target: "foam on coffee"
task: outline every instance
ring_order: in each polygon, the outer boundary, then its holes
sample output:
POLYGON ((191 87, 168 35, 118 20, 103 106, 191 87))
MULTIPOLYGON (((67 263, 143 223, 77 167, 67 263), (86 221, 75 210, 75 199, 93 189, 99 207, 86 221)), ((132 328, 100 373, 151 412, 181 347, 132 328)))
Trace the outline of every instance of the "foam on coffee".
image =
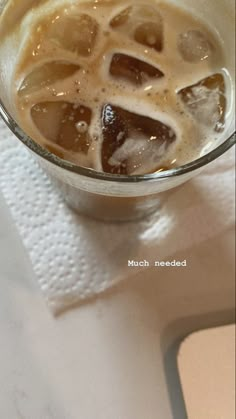
MULTIPOLYGON (((41 1, 28 12, 25 0, 19 6, 13 0, 16 9, 22 7, 12 23, 12 30, 8 31, 2 26, 2 51, 10 46, 20 50, 16 56, 13 75, 14 82, 12 94, 19 123, 29 135, 49 150, 61 157, 83 166, 118 174, 137 174, 150 173, 183 164, 198 157, 208 142, 218 138, 220 131, 224 129, 227 89, 227 76, 223 69, 225 64, 220 41, 210 29, 190 14, 169 4, 154 1, 97 0, 91 1, 61 0, 41 1)), ((2 22, 7 21, 11 6, 2 17, 2 22)))

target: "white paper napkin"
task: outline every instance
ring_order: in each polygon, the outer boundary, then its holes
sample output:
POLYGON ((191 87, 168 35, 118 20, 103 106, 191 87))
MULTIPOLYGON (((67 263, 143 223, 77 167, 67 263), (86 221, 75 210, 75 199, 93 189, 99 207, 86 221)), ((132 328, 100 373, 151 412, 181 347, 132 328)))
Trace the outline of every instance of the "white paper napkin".
MULTIPOLYGON (((57 313, 71 305, 100 293, 133 273, 134 268, 128 267, 128 260, 147 260, 151 267, 155 261, 169 260, 176 251, 188 248, 218 234, 234 224, 235 219, 234 212, 234 150, 230 151, 209 166, 196 178, 171 193, 160 211, 143 221, 121 225, 105 224, 77 215, 67 207, 60 194, 52 185, 50 181, 26 149, 10 132, 0 119, 0 187, 28 252, 40 286, 52 310, 57 313)), ((156 273, 158 280, 158 267, 156 273)))

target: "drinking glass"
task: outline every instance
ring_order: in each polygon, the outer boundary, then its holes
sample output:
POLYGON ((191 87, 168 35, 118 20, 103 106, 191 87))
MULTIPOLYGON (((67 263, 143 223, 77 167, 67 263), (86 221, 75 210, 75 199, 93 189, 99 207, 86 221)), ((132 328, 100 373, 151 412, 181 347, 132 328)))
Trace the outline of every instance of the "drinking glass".
MULTIPOLYGON (((134 176, 115 175, 97 172, 91 169, 82 167, 61 159, 43 148, 38 144, 23 131, 16 116, 10 94, 10 77, 14 67, 14 57, 8 69, 8 57, 0 57, 0 114, 8 126, 16 136, 28 149, 38 161, 62 192, 66 202, 74 209, 80 213, 99 219, 109 221, 124 221, 133 220, 144 217, 158 209, 162 202, 164 195, 195 176, 208 164, 222 155, 235 144, 235 104, 232 102, 227 111, 226 122, 226 127, 219 142, 199 158, 180 167, 153 174, 134 176)), ((209 25, 217 30, 224 43, 227 65, 231 75, 235 74, 235 28, 234 24, 235 8, 235 0, 223 0, 219 1, 211 0, 170 0, 169 2, 186 9, 205 21, 209 25)), ((0 15, 3 11, 9 0, 0 0, 0 15)), ((232 80, 232 101, 235 97, 235 80, 232 80)), ((29 7, 33 7, 37 0, 28 0, 29 7)))

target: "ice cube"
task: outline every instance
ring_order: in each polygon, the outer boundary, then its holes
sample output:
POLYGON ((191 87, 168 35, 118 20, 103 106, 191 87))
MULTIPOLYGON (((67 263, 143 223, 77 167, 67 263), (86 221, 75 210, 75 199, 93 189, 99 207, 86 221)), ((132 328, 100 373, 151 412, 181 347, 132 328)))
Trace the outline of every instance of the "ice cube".
POLYGON ((139 43, 144 45, 148 47, 154 48, 158 52, 162 50, 163 46, 163 26, 160 22, 158 23, 151 22, 147 22, 139 25, 136 29, 134 35, 135 40, 139 43))
POLYGON ((112 76, 124 79, 136 85, 141 85, 145 83, 150 79, 158 79, 164 76, 164 75, 160 70, 155 67, 136 58, 123 54, 118 53, 113 55, 110 67, 110 72, 112 76))
POLYGON ((122 145, 127 137, 128 132, 126 122, 122 116, 121 112, 119 112, 119 108, 113 106, 109 104, 104 106, 102 113, 102 129, 103 137, 102 156, 103 168, 105 172, 118 173, 125 173, 120 166, 116 172, 116 170, 112 171, 113 167, 110 166, 108 162, 110 158, 116 150, 118 148, 122 145))
POLYGON ((47 144, 49 143, 45 144, 44 143, 44 147, 51 153, 62 159, 66 158, 65 157, 64 153, 63 152, 58 146, 53 144, 47 144))
POLYGON ((95 19, 86 14, 81 14, 73 13, 69 14, 68 11, 58 15, 58 18, 53 19, 52 23, 49 28, 47 36, 55 45, 67 50, 79 54, 77 55, 88 56, 92 53, 95 43, 98 31, 98 25, 95 19))
POLYGON ((34 106, 31 111, 31 116, 33 121, 38 129, 45 138, 52 141, 56 143, 59 134, 61 121, 63 117, 64 112, 63 108, 63 104, 60 102, 43 102, 45 103, 40 103, 34 106))
POLYGON ((70 104, 65 110, 61 123, 61 127, 58 140, 58 144, 64 148, 73 151, 78 152, 82 152, 87 153, 88 149, 90 145, 90 140, 88 130, 91 120, 92 113, 90 109, 86 107, 82 106, 76 107, 76 109, 74 105, 70 104), (84 127, 87 127, 87 129, 79 129, 78 126, 79 124, 84 127))
POLYGON ((142 138, 128 138, 121 147, 117 149, 108 162, 112 166, 118 168, 125 164, 126 174, 129 175, 135 175, 148 174, 153 173, 160 169, 160 162, 163 157, 168 150, 169 145, 168 141, 160 142, 149 140, 142 138))
POLYGON ((110 25, 111 27, 116 28, 125 24, 128 20, 130 16, 131 10, 132 12, 132 7, 129 7, 123 10, 111 20, 110 25))
POLYGON ((200 123, 204 124, 205 126, 212 127, 215 131, 219 132, 223 130, 225 125, 225 121, 226 105, 227 105, 225 93, 226 90, 224 78, 222 74, 218 73, 208 77, 191 86, 185 88, 179 91, 179 96, 189 111, 196 119, 200 123))
POLYGON ((209 58, 213 51, 213 47, 210 42, 204 34, 198 30, 190 30, 186 32, 179 35, 177 43, 178 49, 183 59, 188 62, 193 63, 197 63, 204 60, 209 58))
POLYGON ((156 8, 142 4, 126 8, 117 15, 111 20, 110 25, 113 29, 127 34, 140 44, 144 45, 149 48, 152 48, 159 52, 163 47, 163 18, 159 12, 156 8))
POLYGON ((90 109, 81 105, 76 105, 65 102, 46 102, 38 104, 33 107, 31 112, 32 118, 36 126, 44 137, 63 148, 70 151, 77 152, 87 153, 90 145, 90 138, 88 130, 91 121, 92 113, 90 109), (85 128, 86 125, 87 129, 78 129, 78 123, 85 128))
POLYGON ((81 69, 78 65, 62 62, 57 62, 50 62, 38 67, 27 76, 24 80, 20 87, 18 92, 20 96, 30 94, 42 88, 53 84, 60 80, 64 79, 71 76, 75 73, 81 69))
POLYGON ((103 137, 102 158, 103 170, 108 173, 132 175, 133 174, 142 174, 155 172, 158 168, 161 160, 165 155, 169 147, 176 139, 176 135, 172 128, 159 121, 137 114, 130 112, 119 107, 108 104, 104 106, 102 117, 103 129, 103 137))

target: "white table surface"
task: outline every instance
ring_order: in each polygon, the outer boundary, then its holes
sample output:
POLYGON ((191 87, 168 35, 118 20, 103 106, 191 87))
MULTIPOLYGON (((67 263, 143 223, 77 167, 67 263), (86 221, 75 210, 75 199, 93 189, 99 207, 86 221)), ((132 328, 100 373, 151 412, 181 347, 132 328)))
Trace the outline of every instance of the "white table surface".
POLYGON ((184 253, 173 255, 176 259, 187 258, 189 267, 176 269, 167 268, 149 269, 124 281, 114 289, 88 304, 76 308, 56 318, 51 315, 39 290, 31 266, 0 193, 0 415, 0 419, 180 419, 186 418, 176 367, 176 354, 180 340, 188 334, 197 329, 231 323, 234 317, 234 230, 230 231, 184 253))

